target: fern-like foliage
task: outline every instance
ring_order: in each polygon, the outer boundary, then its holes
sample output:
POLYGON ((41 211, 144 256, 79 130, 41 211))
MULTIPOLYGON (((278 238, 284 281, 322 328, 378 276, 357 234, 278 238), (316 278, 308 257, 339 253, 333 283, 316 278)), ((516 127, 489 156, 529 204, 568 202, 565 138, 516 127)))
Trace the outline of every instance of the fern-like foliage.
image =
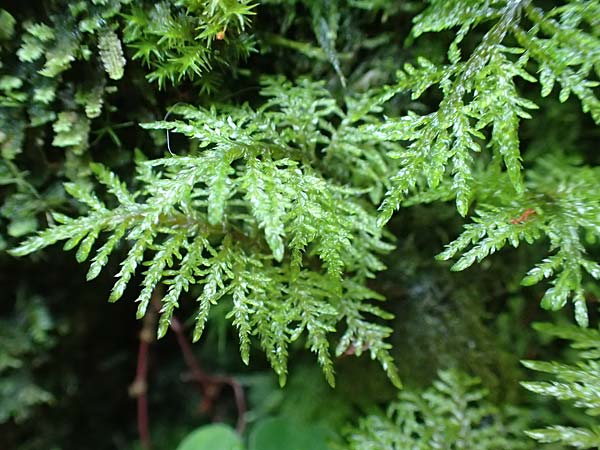
POLYGON ((400 393, 398 400, 390 405, 386 415, 371 415, 361 420, 357 429, 348 434, 348 448, 354 450, 369 450, 410 449, 418 450, 445 449, 468 450, 529 449, 534 447, 522 438, 523 418, 515 418, 511 412, 495 406, 486 399, 487 392, 482 388, 478 379, 470 377, 457 370, 439 371, 439 377, 430 388, 422 392, 407 390, 400 393))
POLYGON ((526 183, 523 194, 511 196, 495 191, 495 199, 488 197, 488 202, 479 209, 473 223, 466 225, 462 234, 437 257, 445 260, 461 254, 460 259, 453 265, 452 270, 463 270, 509 244, 515 247, 524 241, 530 244, 545 237, 549 240, 551 254, 529 271, 522 281, 526 287, 550 278, 552 286, 545 293, 541 301, 542 307, 552 310, 562 309, 570 298, 574 303, 576 321, 583 326, 587 326, 588 318, 584 287, 585 275, 600 281, 600 264, 586 253, 585 243, 600 238, 600 192, 598 188, 599 170, 595 167, 569 167, 565 162, 553 158, 542 161, 526 183))
MULTIPOLYGON (((556 380, 550 381, 522 382, 525 388, 539 395, 550 396, 560 400, 571 401, 577 408, 585 408, 586 413, 596 418, 600 412, 600 332, 596 329, 582 329, 572 325, 555 325, 542 323, 535 325, 536 330, 546 335, 571 341, 571 346, 578 351, 579 360, 574 364, 568 364, 556 362, 532 361, 523 361, 524 365, 533 370, 552 375, 556 380)), ((583 449, 600 448, 600 426, 596 425, 589 428, 557 425, 544 428, 527 431, 528 435, 540 442, 545 443, 557 442, 566 446, 583 449)))
POLYGON ((517 79, 542 83, 542 96, 549 95, 555 82, 561 86, 560 100, 564 102, 572 91, 579 98, 585 111, 589 112, 596 123, 600 123, 600 104, 595 90, 600 66, 598 62, 599 29, 593 13, 598 7, 596 2, 574 1, 563 7, 545 11, 527 1, 513 0, 494 2, 432 0, 428 8, 415 18, 412 34, 415 38, 425 33, 459 28, 448 50, 448 64, 439 64, 420 56, 415 64, 406 64, 398 74, 399 82, 388 89, 393 93, 410 92, 415 100, 434 87, 440 89, 443 96, 438 109, 422 116, 413 112, 378 124, 364 125, 368 130, 408 144, 405 150, 394 154, 403 163, 392 181, 393 185, 381 207, 381 221, 385 224, 410 192, 426 188, 435 190, 446 177, 452 180, 452 196, 461 215, 466 215, 473 197, 474 172, 477 161, 483 160, 482 151, 486 144, 491 148, 494 161, 502 161, 516 193, 523 192, 521 155, 518 131, 521 119, 528 119, 537 105, 523 96, 517 87, 517 79), (485 22, 492 23, 470 56, 462 57, 461 46, 473 28, 485 22), (509 38, 516 39, 520 46, 506 45, 509 38), (531 66, 539 68, 537 77, 531 73, 531 66))
POLYGON ((368 301, 382 297, 365 287, 365 280, 384 268, 379 256, 393 248, 377 225, 375 208, 364 197, 366 190, 351 186, 349 174, 339 174, 345 185, 324 177, 310 164, 317 161, 318 144, 341 150, 341 143, 324 132, 334 130, 330 120, 343 114, 320 83, 302 81, 296 87, 281 78, 266 80, 263 94, 270 98, 258 111, 245 106, 218 111, 181 105, 170 111, 183 119, 145 124, 146 128, 165 129, 188 136, 199 144, 201 151, 191 156, 178 156, 140 163, 137 178, 139 188, 134 195, 113 173, 97 163, 91 166, 98 180, 116 200, 116 204, 102 202, 87 184, 66 184, 67 192, 89 208, 87 214, 74 218, 54 213, 56 225, 27 240, 11 253, 22 256, 62 240, 66 250, 78 247, 76 257, 79 262, 86 260, 101 233, 108 236, 93 257, 87 279, 94 279, 123 239, 131 243, 109 299, 118 300, 136 272, 144 265, 142 288, 138 296, 140 318, 147 310, 153 290, 161 283, 168 286, 162 302, 159 335, 164 335, 183 294, 193 285, 201 285, 194 338, 199 339, 211 307, 225 297, 232 300, 230 316, 239 332, 242 359, 248 363, 252 335, 256 337, 283 383, 286 377, 287 346, 306 332, 307 344, 316 355, 329 382, 333 384, 333 365, 330 354, 328 336, 339 331, 338 356, 351 347, 359 354, 366 350, 381 363, 393 382, 399 383, 385 340, 392 330, 368 319, 372 317, 389 318, 388 314, 368 301))
POLYGON ((598 181, 597 168, 583 167, 558 159, 539 160, 523 175, 518 123, 538 107, 519 93, 515 78, 541 83, 541 97, 550 95, 556 83, 560 86, 559 100, 564 103, 571 93, 579 98, 584 112, 589 112, 596 123, 600 123, 600 109, 596 89, 599 66, 600 30, 592 16, 598 7, 597 2, 575 2, 546 11, 530 2, 516 1, 500 2, 434 2, 414 20, 413 36, 460 27, 448 51, 449 65, 440 65, 421 58, 416 66, 406 65, 399 75, 399 84, 388 88, 390 94, 410 89, 415 99, 434 86, 440 87, 443 96, 438 110, 426 115, 409 114, 380 124, 367 124, 364 128, 408 143, 406 150, 394 153, 401 160, 401 166, 381 207, 383 224, 401 202, 407 205, 426 202, 455 200, 460 214, 466 215, 474 198, 478 203, 474 222, 438 256, 444 260, 462 254, 452 270, 462 270, 509 244, 516 247, 524 241, 530 244, 545 237, 550 243, 550 255, 532 269, 523 280, 523 285, 532 285, 549 278, 552 286, 546 291, 541 303, 545 309, 559 310, 572 298, 577 322, 586 327, 588 318, 584 289, 586 275, 600 280, 600 264, 586 253, 586 239, 592 244, 600 235, 598 181), (491 26, 469 57, 463 60, 460 49, 472 28, 485 22, 492 22, 491 26), (493 150, 490 158, 482 154, 486 143, 493 150), (510 39, 518 43, 519 47, 504 45, 510 39), (533 76, 531 68, 537 68, 537 74, 533 76))
MULTIPOLYGON (((146 89, 147 81, 138 75, 127 78, 126 71, 133 66, 133 72, 141 70, 130 61, 132 56, 124 42, 141 46, 141 34, 147 33, 155 38, 146 50, 152 55, 153 70, 165 70, 173 82, 198 75, 184 70, 182 60, 191 67, 210 59, 209 65, 226 66, 234 63, 249 52, 252 40, 245 33, 254 6, 246 2, 164 2, 120 0, 59 0, 44 3, 44 13, 34 17, 21 8, 10 5, 0 11, 0 170, 10 168, 11 176, 0 175, 4 186, 6 179, 14 179, 15 185, 2 192, 2 215, 8 212, 15 214, 8 226, 9 236, 19 236, 36 227, 39 219, 34 215, 57 199, 56 193, 64 179, 77 179, 90 177, 88 149, 107 137, 120 148, 119 128, 133 124, 138 114, 149 117, 144 102, 136 102, 121 124, 113 119, 118 110, 111 103, 120 85, 128 83, 128 95, 139 87, 148 100, 156 94, 146 89), (65 159, 64 164, 48 164, 35 169, 34 182, 21 167, 44 164, 46 156, 50 159, 65 159), (192 33, 184 39, 179 39, 177 31, 192 33), (22 191, 25 184, 29 185, 27 199, 22 191), (183 21, 190 26, 181 28, 183 21), (15 208, 18 203, 26 206, 15 208), (143 32, 135 26, 142 26, 143 32)), ((201 86, 210 86, 214 77, 205 83, 201 86)), ((206 75, 208 65, 201 72, 206 75)))
MULTIPOLYGON (((140 59, 152 70, 147 76, 148 81, 156 81, 160 87, 164 87, 167 81, 176 84, 184 79, 194 80, 203 76, 216 65, 225 66, 248 56, 254 49, 254 43, 251 37, 246 31, 256 5, 249 0, 221 1, 217 0, 201 1, 188 0, 180 1, 169 0, 146 5, 134 5, 130 14, 126 15, 127 25, 124 30, 127 44, 135 49, 133 59, 140 59)), ((210 84, 204 83, 204 89, 210 89, 210 84)))

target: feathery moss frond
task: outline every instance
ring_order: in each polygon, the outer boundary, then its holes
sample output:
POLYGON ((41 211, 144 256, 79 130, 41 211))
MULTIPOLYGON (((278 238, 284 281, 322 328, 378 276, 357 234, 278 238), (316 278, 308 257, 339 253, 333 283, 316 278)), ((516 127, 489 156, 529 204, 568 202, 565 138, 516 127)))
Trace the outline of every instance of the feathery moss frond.
POLYGON ((529 271, 521 283, 527 286, 535 284, 545 279, 551 279, 552 288, 547 289, 541 303, 545 309, 557 310, 564 307, 570 297, 575 305, 575 318, 580 325, 587 326, 588 317, 583 285, 585 272, 596 280, 600 280, 600 265, 586 254, 582 232, 600 239, 600 193, 598 189, 598 178, 600 174, 597 168, 581 167, 572 167, 567 170, 555 160, 549 160, 540 163, 540 171, 545 175, 532 177, 526 184, 526 189, 522 195, 513 197, 496 196, 497 203, 481 204, 473 223, 465 226, 465 231, 439 255, 439 259, 446 260, 463 253, 451 269, 463 270, 509 244, 516 248, 523 240, 530 244, 544 237, 549 240, 551 255, 529 271))
POLYGON ((152 71, 146 76, 149 81, 158 83, 160 88, 165 87, 167 81, 174 85, 185 79, 194 80, 200 78, 216 66, 225 66, 248 56, 254 49, 253 41, 246 32, 256 5, 249 0, 219 1, 212 1, 201 2, 189 0, 175 2, 171 0, 145 6, 133 6, 130 13, 126 15, 127 24, 124 30, 125 42, 136 50, 132 59, 141 59, 152 71))
POLYGON ((382 237, 382 231, 376 224, 375 210, 363 199, 365 191, 324 179, 309 164, 316 159, 316 143, 328 144, 329 137, 323 131, 334 130, 329 118, 342 114, 320 85, 303 81, 295 87, 282 79, 267 81, 263 94, 272 97, 258 112, 246 107, 224 114, 180 104, 171 111, 183 119, 145 124, 145 128, 164 129, 184 134, 197 141, 202 151, 196 155, 141 162, 137 180, 140 187, 135 195, 112 173, 98 163, 91 166, 97 179, 117 201, 116 207, 107 207, 86 185, 70 184, 67 191, 90 209, 78 219, 55 215, 58 224, 25 241, 11 253, 21 256, 65 239, 67 249, 78 246, 77 261, 85 261, 100 235, 108 236, 94 257, 87 279, 96 277, 117 245, 123 238, 131 243, 110 296, 111 302, 119 299, 139 268, 145 265, 137 315, 144 316, 154 289, 161 284, 169 285, 160 308, 159 336, 164 335, 181 296, 193 285, 202 285, 195 335, 199 339, 210 307, 227 295, 233 302, 230 317, 239 332, 242 357, 247 363, 251 339, 256 336, 283 384, 286 375, 287 346, 306 332, 308 347, 315 353, 329 381, 333 384, 333 365, 330 354, 328 336, 346 328, 337 351, 340 355, 347 347, 368 348, 372 358, 379 360, 393 381, 399 383, 385 340, 392 330, 368 321, 367 316, 390 317, 367 302, 378 295, 363 286, 364 280, 385 267, 378 256, 394 248, 382 237), (290 103, 281 94, 287 87, 298 92, 296 100, 290 103))
POLYGON ((422 57, 418 58, 417 65, 407 64, 398 73, 399 82, 390 88, 394 93, 411 92, 415 100, 434 87, 441 89, 442 99, 437 110, 425 115, 418 115, 410 111, 405 115, 376 124, 365 125, 366 131, 406 144, 407 148, 391 155, 400 159, 400 168, 392 180, 392 184, 381 207, 381 223, 387 222, 393 213, 413 191, 425 188, 434 191, 445 178, 453 179, 451 192, 460 214, 466 216, 473 198, 474 170, 475 161, 482 159, 481 151, 487 142, 493 153, 493 162, 502 160, 517 195, 523 191, 520 142, 518 132, 521 119, 531 119, 530 111, 538 106, 520 93, 515 83, 518 78, 534 83, 541 80, 543 97, 549 94, 556 80, 562 85, 560 100, 565 101, 571 92, 578 96, 585 112, 589 112, 597 123, 600 119, 600 104, 594 90, 598 83, 594 78, 598 70, 598 36, 583 30, 590 17, 582 13, 579 2, 572 2, 567 6, 545 11, 525 1, 482 2, 435 1, 416 18, 412 33, 416 37, 428 32, 446 30, 461 26, 448 50, 449 64, 436 64, 422 57), (460 44, 475 25, 496 20, 469 57, 461 58, 460 44), (516 38, 520 47, 507 47, 504 43, 510 35, 516 38), (529 72, 532 61, 536 63, 540 72, 538 78, 529 72), (524 28, 523 15, 534 24, 529 30, 524 28))
POLYGON ((438 380, 434 382, 433 386, 423 392, 407 390, 400 393, 398 400, 390 405, 386 415, 370 415, 359 422, 358 428, 348 433, 349 448, 353 450, 380 450, 408 448, 418 450, 427 450, 436 448, 485 449, 533 449, 532 445, 521 438, 521 418, 516 418, 509 410, 496 407, 486 398, 487 393, 480 385, 480 380, 468 376, 456 370, 446 370, 438 373, 438 380))
MULTIPOLYGON (((573 402, 576 407, 586 409, 586 413, 592 416, 597 416, 600 410, 600 332, 596 329, 582 329, 572 325, 557 325, 538 323, 533 326, 540 332, 549 336, 570 340, 573 348, 578 350, 579 360, 574 364, 528 360, 522 362, 526 367, 533 370, 553 375, 557 381, 547 381, 525 382, 521 383, 525 388, 537 394, 554 397, 560 400, 573 402)), ((589 428, 554 425, 545 428, 532 430, 526 432, 529 436, 542 443, 551 443, 555 442, 575 448, 587 449, 600 447, 600 429, 597 425, 589 428)))

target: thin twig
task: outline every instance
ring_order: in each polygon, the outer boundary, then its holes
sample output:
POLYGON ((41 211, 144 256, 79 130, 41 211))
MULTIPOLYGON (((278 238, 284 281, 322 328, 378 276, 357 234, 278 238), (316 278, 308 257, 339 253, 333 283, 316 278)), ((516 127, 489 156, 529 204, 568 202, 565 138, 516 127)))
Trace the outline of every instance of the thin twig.
POLYGON ((183 333, 183 327, 180 321, 174 315, 171 319, 170 326, 171 330, 175 333, 177 341, 179 345, 186 363, 192 373, 193 377, 199 381, 202 380, 202 384, 205 384, 208 377, 201 368, 193 352, 189 343, 183 333))
MULTIPOLYGON (((175 334, 177 342, 181 350, 184 360, 190 371, 191 378, 200 386, 203 398, 202 411, 208 413, 213 411, 215 402, 222 390, 223 386, 229 386, 233 391, 238 415, 236 426, 237 431, 241 434, 245 428, 245 421, 246 403, 244 391, 241 385, 234 377, 208 374, 202 369, 193 351, 189 342, 185 336, 183 326, 176 316, 172 316, 170 323, 170 328, 175 334)), ((147 450, 151 448, 147 394, 148 357, 150 344, 154 339, 157 315, 160 311, 162 295, 158 287, 153 293, 151 302, 152 306, 145 315, 142 329, 140 333, 140 342, 137 361, 136 377, 130 388, 130 396, 137 398, 137 414, 138 430, 142 447, 147 450)))
MULTIPOLYGON (((149 420, 147 394, 147 389, 148 357, 150 344, 154 338, 154 333, 156 318, 156 312, 153 309, 144 316, 143 326, 139 336, 140 340, 137 361, 136 376, 129 390, 131 396, 137 398, 137 415, 138 431, 141 443, 143 448, 148 450, 152 447, 151 442, 149 428, 149 420)), ((153 300, 158 299, 158 292, 153 293, 153 300)))
POLYGON ((174 315, 171 319, 170 328, 175 334, 186 363, 190 371, 193 380, 199 384, 202 390, 203 396, 203 401, 202 410, 206 412, 212 411, 216 399, 220 393, 223 385, 230 386, 233 391, 238 415, 236 426, 236 430, 241 434, 245 428, 245 420, 246 404, 244 392, 242 386, 235 378, 227 376, 209 375, 202 370, 198 361, 192 350, 189 342, 186 338, 183 332, 183 327, 180 321, 174 315))

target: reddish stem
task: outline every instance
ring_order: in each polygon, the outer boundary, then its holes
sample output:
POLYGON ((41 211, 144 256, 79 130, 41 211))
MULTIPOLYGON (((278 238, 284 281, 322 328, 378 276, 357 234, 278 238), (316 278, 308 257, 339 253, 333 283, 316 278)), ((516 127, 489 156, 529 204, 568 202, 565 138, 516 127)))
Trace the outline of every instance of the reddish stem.
MULTIPOLYGON (((238 415, 236 429, 240 434, 244 431, 246 406, 244 391, 240 383, 234 377, 215 375, 210 375, 203 371, 189 343, 184 334, 183 325, 174 315, 171 319, 170 328, 174 332, 186 364, 190 371, 191 378, 198 383, 202 391, 203 398, 202 411, 211 412, 223 386, 229 386, 233 390, 238 415)), ((143 326, 140 335, 140 341, 137 360, 136 377, 130 388, 130 395, 137 399, 137 416, 138 430, 142 447, 147 450, 152 448, 150 436, 147 391, 148 358, 150 344, 154 338, 154 333, 156 317, 160 310, 161 293, 159 289, 154 290, 151 303, 154 307, 149 309, 144 318, 143 326)))
POLYGON ((236 380, 234 378, 228 377, 226 382, 232 389, 234 393, 235 400, 238 413, 238 417, 236 425, 236 429, 240 435, 244 430, 246 425, 245 420, 246 404, 244 392, 242 387, 240 383, 236 380))
POLYGON ((183 333, 183 327, 180 321, 174 316, 171 319, 170 326, 171 330, 175 333, 177 341, 182 353, 187 366, 188 366, 194 379, 198 381, 204 388, 208 383, 208 376, 201 368, 193 352, 189 343, 183 333))
POLYGON ((186 338, 183 332, 183 327, 180 321, 174 315, 171 319, 170 327, 175 334, 186 363, 190 371, 192 377, 201 387, 204 399, 203 402, 202 410, 207 412, 212 410, 214 403, 220 392, 223 385, 230 386, 234 394, 238 416, 236 429, 241 435, 245 428, 245 419, 246 405, 244 392, 240 383, 232 377, 206 374, 201 368, 193 352, 189 342, 186 338))
MULTIPOLYGON (((150 344, 154 338, 154 333, 156 313, 152 310, 145 315, 142 329, 139 336, 140 340, 137 361, 136 375, 134 381, 130 387, 130 394, 137 399, 137 422, 140 441, 143 448, 148 450, 152 447, 150 438, 147 393, 148 356, 150 344)), ((158 292, 153 293, 153 301, 158 300, 158 292)))

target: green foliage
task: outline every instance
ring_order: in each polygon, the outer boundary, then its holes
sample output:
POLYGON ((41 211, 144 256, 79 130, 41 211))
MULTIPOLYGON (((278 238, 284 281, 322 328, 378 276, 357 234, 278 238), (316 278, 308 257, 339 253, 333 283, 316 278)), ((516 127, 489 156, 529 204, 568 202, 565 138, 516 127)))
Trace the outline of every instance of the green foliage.
MULTIPOLYGON (((125 42, 136 50, 132 59, 141 59, 152 71, 146 76, 149 81, 156 81, 162 89, 168 80, 174 85, 185 79, 194 80, 211 71, 214 66, 226 66, 248 56, 254 49, 252 38, 246 33, 255 5, 250 0, 206 1, 185 0, 181 1, 170 0, 156 3, 150 2, 143 6, 134 6, 126 18, 127 24, 124 30, 125 42)), ((202 85, 203 90, 210 91, 212 87, 208 79, 202 85)))
POLYGON ((52 142, 54 146, 61 147, 71 147, 75 153, 82 153, 87 145, 89 130, 89 120, 81 116, 74 112, 62 112, 58 114, 56 122, 53 125, 55 136, 52 142))
POLYGON ((243 443, 238 434, 228 426, 221 424, 203 426, 187 435, 176 450, 242 450, 246 448, 250 450, 278 450, 282 448, 290 448, 296 450, 328 450, 329 448, 326 443, 326 435, 320 427, 300 426, 296 423, 282 418, 269 418, 262 421, 255 426, 249 438, 247 448, 243 443))
MULTIPOLYGON (((137 319, 158 308, 158 336, 165 336, 177 313, 190 318, 183 326, 197 341, 203 370, 238 378, 251 399, 247 435, 238 437, 227 427, 202 428, 187 445, 210 447, 248 442, 251 448, 322 448, 342 440, 334 435, 344 422, 398 394, 373 368, 379 364, 397 387, 396 359, 408 387, 391 405, 387 416, 371 414, 350 437, 350 448, 532 448, 534 442, 521 435, 528 412, 494 404, 501 399, 523 404, 519 359, 532 354, 558 360, 559 344, 543 351, 528 323, 554 316, 570 302, 580 327, 595 321, 598 295, 600 219, 598 156, 600 52, 599 0, 542 1, 534 0, 367 1, 359 0, 43 0, 37 5, 10 2, 0 12, 0 275, 8 291, 23 284, 56 290, 56 307, 74 328, 60 338, 58 361, 41 377, 37 371, 55 340, 49 307, 31 295, 1 307, 0 359, 10 363, 0 368, 0 419, 8 423, 8 441, 26 450, 82 448, 90 439, 59 442, 65 416, 95 417, 101 430, 123 427, 96 448, 129 448, 135 432, 126 408, 100 394, 112 390, 121 399, 125 382, 111 387, 107 373, 133 374, 133 344, 118 331, 133 337, 137 319), (72 288, 63 275, 78 270, 63 252, 47 248, 59 242, 81 262, 90 260, 87 277, 94 289, 72 288), (74 307, 73 297, 92 298, 107 292, 112 303, 122 297, 137 300, 116 305, 74 307), (257 381, 271 365, 282 385, 293 372, 286 390, 257 381), (306 353, 314 354, 325 375, 303 366, 306 353), (442 371, 432 388, 422 391, 440 368, 457 367, 479 378, 470 378, 458 370, 442 371), (80 358, 97 372, 72 375, 80 358), (453 271, 432 257, 447 245, 437 260, 454 260, 453 271), (36 407, 52 400, 54 415, 36 407), (76 403, 83 415, 67 410, 76 403)), ((174 448, 187 428, 198 427, 196 397, 171 389, 182 371, 164 340, 151 346, 159 353, 150 366, 148 401, 155 447, 174 448)), ((580 364, 527 363, 531 368, 556 374, 558 382, 525 384, 535 392, 571 400, 595 414, 597 332, 571 327, 552 332, 587 346, 580 364)), ((598 431, 575 412, 545 408, 544 398, 534 396, 528 403, 534 413, 543 411, 545 423, 567 424, 529 433, 541 441, 596 447, 598 431)), ((234 417, 228 387, 217 398, 203 398, 203 420, 234 417)))
POLYGON ((268 418, 256 424, 249 438, 248 450, 278 450, 282 448, 287 448, 299 450, 328 450, 327 439, 327 433, 321 427, 303 425, 293 421, 283 418, 268 418))
POLYGON ((13 36, 15 27, 16 21, 12 15, 3 8, 0 12, 0 39, 5 40, 9 39, 13 36))
POLYGON ((185 438, 177 448, 177 450, 211 450, 215 449, 224 450, 242 450, 243 445, 241 440, 234 430, 224 425, 217 424, 204 426, 190 433, 185 438))
POLYGON ((184 106, 173 107, 172 113, 182 115, 185 120, 147 124, 148 128, 167 129, 196 139, 203 151, 196 156, 167 158, 140 163, 138 176, 139 188, 135 195, 113 174, 98 163, 91 166, 99 182, 115 197, 119 205, 110 209, 84 184, 66 184, 67 192, 90 209, 87 214, 75 219, 54 213, 57 224, 25 242, 11 253, 20 257, 65 239, 67 251, 79 245, 76 255, 78 262, 85 261, 101 232, 110 235, 94 256, 87 278, 94 279, 124 236, 133 244, 122 264, 109 300, 118 301, 139 266, 147 265, 139 298, 138 317, 145 315, 153 291, 160 282, 169 286, 162 301, 159 336, 164 336, 181 295, 196 283, 205 286, 198 300, 194 339, 199 339, 211 307, 226 295, 233 300, 230 316, 239 332, 242 359, 248 364, 251 338, 255 334, 275 370, 285 383, 288 345, 307 332, 307 344, 316 355, 329 381, 333 385, 333 368, 327 336, 345 325, 335 352, 339 356, 349 348, 367 349, 396 383, 395 368, 384 340, 392 330, 367 319, 367 315, 390 319, 390 315, 367 301, 381 298, 362 283, 384 267, 378 256, 392 249, 377 226, 374 211, 363 199, 362 191, 322 178, 311 166, 317 143, 329 141, 323 132, 333 128, 325 119, 342 113, 319 85, 303 81, 295 88, 282 79, 266 80, 263 95, 271 97, 257 112, 246 106, 219 116, 216 111, 184 106), (295 122, 307 115, 316 119, 295 133, 295 122), (296 102, 286 103, 283 94, 286 87, 297 93, 296 102))
MULTIPOLYGON (((85 63, 91 68, 97 58, 99 66, 104 66, 111 79, 119 79, 123 74, 124 59, 119 39, 116 33, 107 27, 107 21, 114 22, 129 0, 110 0, 89 4, 85 1, 70 2, 62 9, 58 4, 46 22, 23 21, 23 31, 18 38, 6 44, 0 53, 3 97, 2 105, 6 107, 0 111, 0 127, 8 129, 18 129, 18 134, 2 143, 2 156, 7 159, 13 159, 23 151, 25 127, 40 127, 52 121, 56 134, 54 140, 55 146, 72 148, 80 154, 88 148, 89 123, 75 116, 82 114, 77 106, 84 106, 88 119, 100 116, 104 97, 112 90, 107 87, 101 70, 86 72, 76 88, 68 78, 76 63, 85 63)), ((44 138, 36 140, 33 146, 43 147, 44 138)))
MULTIPOLYGON (((533 381, 520 383, 527 389, 539 395, 550 396, 560 400, 572 402, 577 408, 585 408, 585 413, 596 419, 600 411, 600 332, 596 329, 583 329, 570 325, 555 325, 544 323, 539 323, 534 326, 538 331, 546 335, 571 341, 571 347, 577 350, 578 360, 573 364, 527 360, 522 363, 528 368, 540 372, 553 375, 557 381, 533 381)), ((544 428, 527 431, 528 435, 542 443, 558 442, 566 446, 585 449, 600 447, 600 429, 596 424, 588 428, 556 425, 544 428)))
POLYGON ((81 178, 89 174, 85 154, 89 148, 92 129, 91 120, 112 109, 105 101, 108 94, 115 92, 116 87, 108 86, 102 68, 102 61, 115 67, 118 60, 109 61, 110 52, 115 50, 114 43, 107 46, 99 42, 106 36, 116 37, 115 33, 107 29, 107 22, 114 22, 128 1, 110 0, 104 1, 53 2, 47 9, 48 15, 41 19, 28 16, 24 19, 2 10, 2 20, 20 25, 10 27, 10 34, 0 38, 0 183, 6 187, 3 191, 2 215, 8 219, 7 236, 18 237, 37 229, 40 222, 39 212, 46 212, 49 207, 64 208, 65 197, 60 186, 64 178, 81 178), (55 160, 57 153, 67 161, 48 165, 48 158, 55 160), (48 145, 59 147, 48 151, 48 145), (106 48, 96 53, 96 47, 106 48), (65 149, 64 155, 57 149, 65 149))
POLYGON ((336 41, 340 23, 341 15, 339 6, 337 2, 325 2, 310 0, 268 0, 264 3, 272 3, 276 4, 281 3, 286 4, 287 8, 288 14, 294 14, 289 11, 298 3, 302 4, 310 11, 311 21, 311 27, 320 47, 321 52, 316 49, 288 40, 272 38, 271 42, 281 45, 287 46, 298 49, 309 56, 328 61, 331 65, 338 77, 342 86, 346 88, 346 79, 342 71, 340 59, 336 46, 336 41))
POLYGON ((33 372, 43 361, 45 352, 52 347, 54 340, 52 335, 55 326, 41 298, 28 296, 22 290, 18 295, 13 314, 0 320, 0 425, 12 419, 20 423, 31 415, 35 406, 53 402, 53 396, 39 384, 33 372))
POLYGON ((509 196, 502 192, 486 205, 482 205, 473 223, 465 226, 465 231, 439 255, 439 259, 449 259, 459 253, 464 253, 451 269, 462 270, 509 244, 516 248, 523 240, 530 244, 544 237, 549 239, 551 255, 531 269, 522 281, 522 285, 529 286, 535 284, 546 278, 552 279, 552 287, 547 289, 541 301, 542 307, 552 310, 561 309, 571 297, 575 307, 575 318, 580 325, 587 326, 588 318, 584 287, 584 273, 596 280, 600 279, 600 265, 586 254, 584 242, 594 243, 600 236, 600 198, 597 186, 600 173, 597 168, 567 166, 563 160, 541 160, 538 171, 532 172, 531 179, 526 182, 524 194, 509 196))
MULTIPOLYGON (((0 217, 8 222, 6 225, 6 235, 14 237, 20 237, 36 230, 38 225, 35 215, 46 207, 45 203, 39 200, 39 196, 36 190, 26 179, 27 174, 20 171, 12 162, 5 160, 0 160, 0 186, 6 187, 11 186, 15 188, 15 192, 5 200, 0 208, 0 217)), ((0 234, 0 250, 4 250, 7 244, 0 234)))
MULTIPOLYGON (((238 48, 241 38, 232 38, 245 31, 253 4, 233 2, 191 2, 186 6, 180 2, 162 3, 121 0, 83 1, 74 2, 58 1, 48 3, 45 8, 48 17, 34 19, 29 15, 24 19, 5 10, 0 10, 0 123, 0 165, 6 165, 13 174, 20 173, 19 179, 26 178, 26 172, 19 170, 20 165, 36 167, 35 180, 30 176, 26 183, 31 187, 26 202, 21 182, 5 192, 7 205, 18 204, 30 214, 23 214, 22 228, 9 230, 9 236, 20 236, 37 228, 39 220, 34 214, 56 202, 56 196, 45 193, 57 191, 63 179, 82 179, 90 176, 88 153, 98 143, 106 135, 120 148, 119 128, 134 122, 115 123, 113 117, 118 112, 108 97, 118 92, 119 85, 109 84, 124 78, 127 59, 133 59, 121 42, 139 43, 135 21, 130 20, 135 13, 161 7, 176 11, 177 21, 183 17, 194 26, 192 41, 201 36, 203 41, 197 43, 215 65, 225 66, 249 53, 238 48), (229 50, 212 48, 220 45, 220 32, 230 27, 224 42, 229 50), (44 164, 43 171, 35 165, 43 165, 47 159, 55 159, 57 155, 65 161, 58 164, 44 164), (46 191, 48 178, 56 184, 46 191), (65 151, 47 149, 49 144, 65 151)), ((150 54, 159 59, 152 63, 159 70, 182 70, 173 59, 183 44, 175 36, 169 41, 159 23, 153 19, 152 23, 159 27, 153 32, 157 42, 150 54)), ((145 80, 132 77, 129 81, 128 91, 133 86, 144 89, 145 80)), ((244 34, 244 46, 251 48, 249 37, 244 34)), ((129 111, 128 120, 135 119, 138 112, 129 111)), ((140 104, 142 115, 147 118, 148 114, 140 104)), ((196 59, 198 48, 190 50, 196 59)), ((144 33, 152 31, 144 28, 144 33)))
POLYGON ((593 77, 598 75, 598 26, 589 15, 582 13, 580 2, 572 2, 569 7, 553 9, 547 12, 519 0, 492 3, 485 1, 463 2, 431 1, 430 6, 416 18, 412 33, 415 38, 427 32, 447 30, 461 25, 448 50, 448 65, 437 64, 423 57, 417 58, 417 65, 407 64, 398 73, 399 82, 390 88, 394 93, 410 91, 413 99, 420 98, 425 91, 437 87, 443 95, 438 109, 426 115, 418 115, 412 112, 384 123, 365 126, 373 133, 380 133, 388 138, 410 143, 406 149, 394 155, 402 160, 402 167, 393 179, 393 186, 382 206, 382 222, 386 222, 410 192, 416 189, 436 189, 445 178, 451 178, 451 198, 455 198, 458 211, 467 216, 477 176, 474 171, 477 161, 486 161, 481 151, 487 142, 493 153, 492 162, 497 166, 502 160, 515 193, 523 193, 521 154, 518 133, 520 119, 531 119, 529 111, 537 108, 536 104, 519 94, 516 78, 533 83, 539 81, 531 72, 532 62, 539 67, 543 96, 548 95, 556 79, 561 85, 560 101, 566 101, 571 91, 579 97, 586 112, 590 112, 596 123, 600 123, 599 101, 593 90, 598 84, 593 77), (481 21, 496 21, 468 57, 462 58, 460 46, 470 31, 481 21), (503 45, 510 33, 515 36, 521 47, 503 45), (590 19, 593 32, 589 34, 582 29, 590 19), (534 25, 523 30, 523 15, 534 25), (553 35, 549 40, 539 37, 545 33, 553 35))
POLYGON ((112 31, 108 31, 100 35, 98 45, 102 62, 105 70, 111 79, 116 80, 122 78, 126 61, 123 55, 121 43, 117 35, 112 31))
POLYGON ((348 433, 349 448, 355 450, 374 450, 410 448, 415 449, 449 448, 456 449, 526 449, 535 447, 521 437, 524 416, 515 417, 514 412, 496 407, 486 399, 487 392, 482 389, 477 378, 470 377, 456 370, 447 370, 439 372, 437 381, 428 389, 423 392, 407 390, 400 393, 398 400, 390 405, 386 415, 376 414, 361 419, 357 428, 348 433))

